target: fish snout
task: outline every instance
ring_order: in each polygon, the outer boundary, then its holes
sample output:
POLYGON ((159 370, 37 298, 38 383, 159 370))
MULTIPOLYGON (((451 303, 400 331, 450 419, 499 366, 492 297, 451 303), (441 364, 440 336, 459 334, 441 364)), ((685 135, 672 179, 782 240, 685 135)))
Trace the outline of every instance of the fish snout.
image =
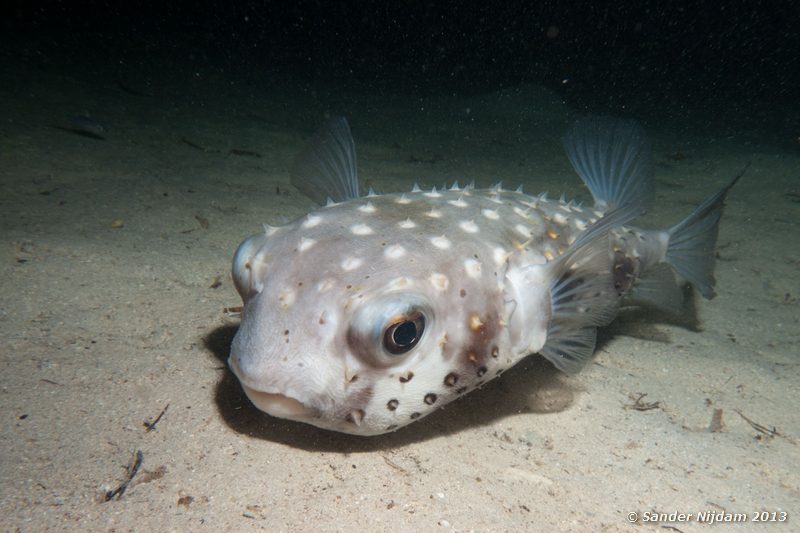
POLYGON ((257 389, 248 385, 244 375, 237 362, 237 358, 232 355, 227 362, 233 373, 238 379, 245 393, 252 403, 260 410, 275 417, 307 422, 319 416, 319 411, 288 395, 274 391, 266 391, 257 389))

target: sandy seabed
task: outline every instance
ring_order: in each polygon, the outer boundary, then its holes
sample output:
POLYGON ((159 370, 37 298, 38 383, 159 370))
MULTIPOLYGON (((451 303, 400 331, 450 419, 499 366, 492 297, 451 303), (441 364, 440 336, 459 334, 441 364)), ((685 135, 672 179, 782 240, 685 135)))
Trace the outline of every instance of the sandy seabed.
POLYGON ((138 76, 88 70, 80 74, 4 64, 0 100, 0 200, 1 336, 0 526, 6 531, 257 531, 624 531, 671 526, 681 531, 708 531, 697 513, 746 513, 746 519, 788 517, 784 523, 749 523, 765 531, 796 531, 800 509, 800 274, 800 153, 756 143, 747 135, 719 135, 683 120, 646 122, 657 160, 657 202, 647 223, 662 227, 678 220, 750 161, 752 166, 730 195, 720 231, 716 299, 696 301, 696 317, 671 318, 648 312, 624 312, 602 335, 594 362, 578 376, 563 376, 540 358, 531 358, 469 396, 394 434, 364 439, 270 418, 250 405, 225 363, 237 324, 222 309, 240 304, 228 271, 237 243, 266 223, 278 224, 306 214, 314 205, 289 185, 287 169, 294 154, 327 113, 347 114, 358 146, 362 183, 384 192, 473 180, 481 187, 495 182, 587 198, 558 144, 561 131, 580 113, 546 90, 530 85, 472 97, 405 97, 356 86, 314 86, 277 75, 235 84, 220 74, 138 76), (70 116, 88 115, 105 127, 104 141, 77 134, 70 116), (104 500, 123 480, 136 451, 141 451, 142 464, 122 496, 104 500), (694 514, 683 520, 643 522, 646 512, 694 514), (168 406, 153 430, 146 428, 168 406))

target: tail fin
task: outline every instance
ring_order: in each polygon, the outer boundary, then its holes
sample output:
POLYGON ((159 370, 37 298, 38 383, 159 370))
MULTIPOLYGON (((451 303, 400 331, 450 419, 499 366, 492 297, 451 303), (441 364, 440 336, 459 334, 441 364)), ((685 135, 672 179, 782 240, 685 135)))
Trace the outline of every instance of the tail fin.
POLYGON ((718 235, 718 224, 723 211, 725 198, 728 192, 744 174, 750 163, 727 184, 707 199, 682 221, 667 230, 669 240, 665 259, 668 264, 699 291, 705 299, 714 298, 714 283, 713 271, 715 260, 715 247, 718 235))

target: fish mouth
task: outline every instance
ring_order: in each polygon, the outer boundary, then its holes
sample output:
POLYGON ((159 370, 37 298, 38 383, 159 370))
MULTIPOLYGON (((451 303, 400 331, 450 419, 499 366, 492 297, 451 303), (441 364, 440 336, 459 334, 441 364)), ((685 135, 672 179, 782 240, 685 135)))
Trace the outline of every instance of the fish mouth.
POLYGON ((306 405, 300 401, 287 395, 275 392, 268 392, 256 389, 246 384, 242 378, 241 371, 236 363, 235 358, 229 357, 229 365, 233 373, 239 380, 243 390, 255 407, 268 414, 275 417, 299 421, 307 422, 319 416, 318 411, 306 405))
POLYGON ((304 421, 314 417, 315 411, 299 401, 286 395, 275 393, 268 393, 256 390, 242 384, 243 389, 250 400, 259 410, 263 411, 272 416, 293 420, 304 421))

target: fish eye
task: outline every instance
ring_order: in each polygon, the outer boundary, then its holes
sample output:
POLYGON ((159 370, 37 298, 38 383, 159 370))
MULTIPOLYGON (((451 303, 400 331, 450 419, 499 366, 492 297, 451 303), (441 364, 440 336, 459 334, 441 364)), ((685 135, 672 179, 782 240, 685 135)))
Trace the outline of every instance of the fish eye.
POLYGON ((346 341, 351 352, 365 364, 377 368, 390 368, 403 362, 407 356, 415 356, 414 348, 426 339, 426 330, 435 326, 435 312, 424 296, 412 292, 400 293, 390 293, 373 298, 355 307, 352 317, 347 321, 346 341))
POLYGON ((415 347, 424 332, 425 324, 425 317, 420 311, 412 311, 412 312, 399 316, 393 318, 384 330, 383 339, 383 345, 387 352, 394 355, 401 355, 406 353, 415 347))

